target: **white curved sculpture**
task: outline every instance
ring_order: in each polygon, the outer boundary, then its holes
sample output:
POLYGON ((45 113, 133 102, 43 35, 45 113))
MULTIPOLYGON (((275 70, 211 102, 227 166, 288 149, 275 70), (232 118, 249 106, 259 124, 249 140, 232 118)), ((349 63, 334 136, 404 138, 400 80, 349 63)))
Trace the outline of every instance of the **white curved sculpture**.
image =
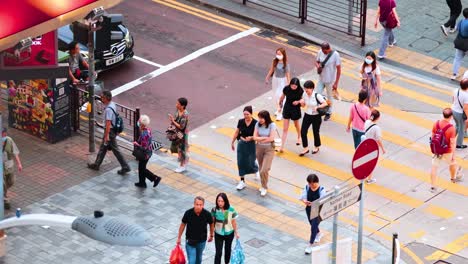
POLYGON ((92 239, 113 245, 134 246, 143 246, 147 245, 151 242, 151 238, 148 232, 140 226, 132 223, 129 223, 120 219, 106 216, 100 211, 95 211, 93 216, 84 216, 80 217, 51 214, 28 214, 17 217, 13 217, 0 221, 0 229, 5 229, 13 227, 30 225, 51 226, 69 228, 85 235, 92 239))

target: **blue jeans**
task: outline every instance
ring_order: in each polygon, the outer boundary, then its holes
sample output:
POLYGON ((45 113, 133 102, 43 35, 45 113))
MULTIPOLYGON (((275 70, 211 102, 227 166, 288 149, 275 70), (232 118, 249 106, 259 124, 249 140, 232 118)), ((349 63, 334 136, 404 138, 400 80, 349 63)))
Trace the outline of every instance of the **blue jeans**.
POLYGON ((459 113, 455 111, 451 111, 453 112, 453 116, 455 121, 457 134, 456 145, 459 146, 463 145, 464 137, 465 126, 465 122, 463 119, 463 113, 459 113))
POLYGON ((188 259, 188 263, 186 264, 200 264, 202 263, 202 259, 204 248, 205 250, 206 241, 204 242, 200 242, 198 243, 194 246, 189 245, 187 241, 186 244, 186 251, 188 259))
MULTIPOLYGON (((319 80, 319 81, 317 84, 316 90, 318 94, 320 94, 326 96, 329 101, 332 102, 333 100, 332 92, 333 84, 334 83, 330 83, 326 84, 319 80), (326 89, 326 95, 323 94, 323 90, 326 89)), ((327 112, 327 114, 331 114, 332 112, 332 104, 334 103, 331 103, 327 112)))
POLYGON ((361 132, 354 129, 352 129, 352 132, 354 144, 355 150, 358 147, 361 142, 361 136, 365 134, 364 132, 361 132))
POLYGON ((457 75, 462 61, 466 53, 466 52, 463 51, 458 49, 455 49, 455 54, 453 62, 453 74, 456 75, 457 75))
POLYGON ((317 216, 316 218, 310 219, 309 218, 309 222, 311 226, 311 232, 309 244, 314 244, 316 238, 318 233, 320 232, 319 227, 319 219, 317 216))
POLYGON ((385 27, 384 22, 382 25, 384 29, 384 33, 381 40, 381 44, 378 55, 383 57, 389 44, 390 43, 394 43, 395 39, 393 32, 394 31, 390 28, 385 27))

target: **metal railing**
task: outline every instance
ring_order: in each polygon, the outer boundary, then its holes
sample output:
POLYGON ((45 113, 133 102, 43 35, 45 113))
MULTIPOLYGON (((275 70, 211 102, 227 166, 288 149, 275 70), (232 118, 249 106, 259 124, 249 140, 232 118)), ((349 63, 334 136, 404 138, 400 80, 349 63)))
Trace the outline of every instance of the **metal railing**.
POLYGON ((361 38, 361 46, 365 45, 367 7, 367 0, 330 0, 326 1, 320 0, 242 0, 243 4, 251 3, 273 11, 297 18, 299 18, 303 25, 307 21, 330 29, 336 31, 361 38))
POLYGON ((304 0, 243 0, 243 4, 246 5, 247 3, 248 2, 262 7, 268 9, 293 17, 300 18, 302 13, 301 6, 301 5, 304 0))
MULTIPOLYGON (((133 150, 133 142, 137 140, 139 135, 139 131, 137 123, 140 117, 140 112, 139 108, 133 109, 116 103, 116 111, 123 120, 124 124, 124 131, 119 136, 122 140, 118 141, 120 146, 126 149, 133 150)), ((87 91, 80 88, 72 88, 71 105, 72 112, 71 116, 72 122, 72 127, 75 132, 79 130, 80 132, 89 133, 89 128, 88 113, 86 110, 88 100, 89 100, 87 91)), ((102 139, 104 126, 104 114, 105 107, 99 96, 95 96, 95 110, 96 116, 95 116, 97 128, 96 133, 96 138, 102 139)))

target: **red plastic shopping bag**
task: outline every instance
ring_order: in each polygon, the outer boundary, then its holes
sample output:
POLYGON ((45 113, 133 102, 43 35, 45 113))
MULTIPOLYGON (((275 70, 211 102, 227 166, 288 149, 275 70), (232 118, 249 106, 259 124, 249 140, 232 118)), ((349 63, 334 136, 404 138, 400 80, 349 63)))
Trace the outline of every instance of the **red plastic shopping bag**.
POLYGON ((185 256, 183 251, 180 245, 176 245, 176 247, 172 250, 169 263, 172 264, 186 264, 185 256))

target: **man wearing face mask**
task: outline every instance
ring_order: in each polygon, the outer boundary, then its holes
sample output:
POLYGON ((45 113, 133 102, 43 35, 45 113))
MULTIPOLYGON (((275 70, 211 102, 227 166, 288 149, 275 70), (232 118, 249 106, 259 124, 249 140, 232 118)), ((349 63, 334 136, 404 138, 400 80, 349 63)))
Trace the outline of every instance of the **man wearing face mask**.
MULTIPOLYGON (((318 73, 320 77, 317 86, 317 93, 322 94, 324 89, 326 89, 327 95, 327 99, 332 100, 332 97, 337 100, 340 100, 338 90, 338 86, 341 74, 341 61, 339 53, 336 51, 331 49, 330 44, 325 42, 321 44, 321 49, 318 53, 315 61, 315 65, 318 73)), ((325 116, 324 121, 328 121, 331 117, 332 109, 332 105, 331 103, 328 112, 325 116)))
POLYGON ((3 177, 4 183, 3 181, 4 197, 4 208, 8 210, 11 206, 7 197, 7 193, 8 189, 12 187, 15 181, 14 167, 15 163, 14 160, 16 160, 17 167, 19 172, 23 171, 22 170, 22 166, 21 161, 19 157, 19 150, 13 139, 7 136, 7 129, 3 128, 2 132, 3 154, 3 177))

